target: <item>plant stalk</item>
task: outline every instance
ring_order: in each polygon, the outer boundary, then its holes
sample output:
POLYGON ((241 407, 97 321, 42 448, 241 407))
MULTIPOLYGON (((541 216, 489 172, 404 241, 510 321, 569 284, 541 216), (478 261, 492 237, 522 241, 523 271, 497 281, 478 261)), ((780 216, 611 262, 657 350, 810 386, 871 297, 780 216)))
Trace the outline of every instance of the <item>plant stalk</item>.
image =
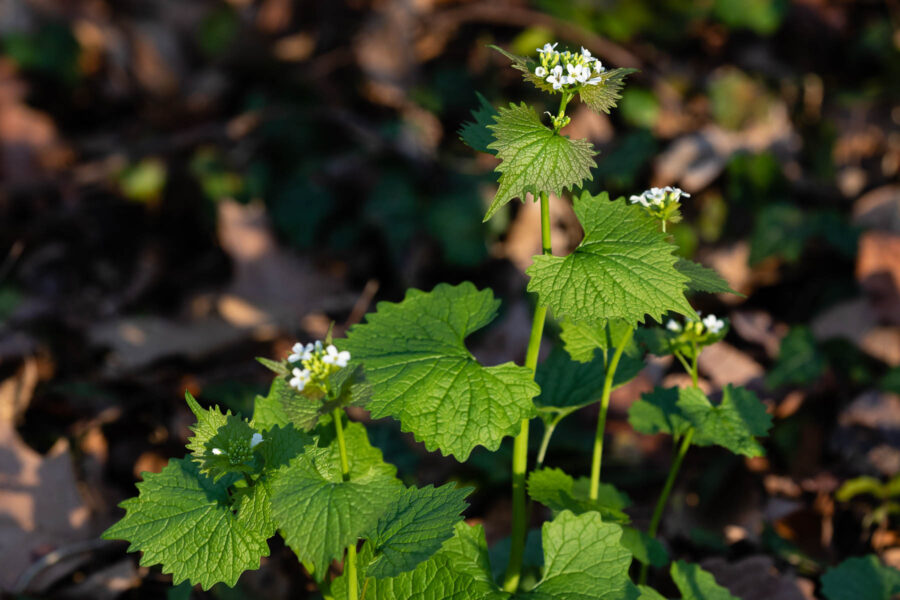
MULTIPOLYGON (((687 431, 683 437, 676 456, 672 464, 663 489, 658 500, 652 516, 650 525, 648 530, 648 534, 651 538, 655 538, 657 534, 662 515, 666 506, 671 492, 685 456, 691 444, 695 429, 692 427, 687 431)), ((648 564, 642 564, 638 583, 643 586, 647 581, 648 564)))
MULTIPOLYGON (((357 556, 356 541, 347 546, 346 558, 344 566, 348 584, 348 598, 352 600, 357 600, 359 597, 357 571, 357 556)), ((349 463, 342 423, 342 411, 339 407, 332 412, 339 449, 342 477, 344 481, 350 480, 350 472, 349 463)))
POLYGON ((593 451, 589 495, 590 499, 595 501, 598 497, 605 428, 607 415, 615 374, 620 360, 625 348, 631 340, 635 330, 630 327, 619 341, 614 353, 607 366, 602 392, 593 451))
MULTIPOLYGON (((528 506, 526 498, 526 483, 528 460, 529 420, 525 419, 521 422, 520 431, 514 441, 512 468, 512 524, 510 556, 503 582, 503 591, 516 592, 519 584, 528 524, 528 506)), ((537 305, 535 309, 529 341, 526 353, 525 366, 535 373, 548 306, 537 305)), ((542 250, 545 255, 552 254, 548 193, 540 192, 542 250)))

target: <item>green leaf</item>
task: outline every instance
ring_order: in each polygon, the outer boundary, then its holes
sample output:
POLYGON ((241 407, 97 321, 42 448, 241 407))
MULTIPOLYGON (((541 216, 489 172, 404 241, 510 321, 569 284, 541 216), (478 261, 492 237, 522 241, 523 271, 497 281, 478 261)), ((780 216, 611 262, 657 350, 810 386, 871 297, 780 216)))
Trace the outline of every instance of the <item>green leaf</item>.
POLYGON ((579 514, 594 511, 599 512, 604 520, 626 524, 630 519, 623 511, 630 503, 629 497, 610 484, 600 484, 596 501, 589 499, 589 480, 585 478, 574 479, 560 469, 552 468, 545 468, 531 471, 527 483, 528 494, 534 500, 546 506, 556 513, 566 510, 579 514))
POLYGON ((885 500, 889 494, 888 486, 876 478, 869 476, 862 476, 845 481, 837 491, 834 496, 838 501, 845 502, 859 495, 871 495, 878 499, 885 500))
POLYGON ((665 565, 669 562, 669 556, 664 546, 657 539, 650 537, 647 533, 629 526, 623 526, 623 534, 621 542, 633 555, 635 559, 644 564, 648 564, 657 567, 661 567, 665 565))
MULTIPOLYGON (((393 577, 384 579, 366 578, 362 568, 358 570, 360 591, 365 590, 365 600, 504 600, 510 596, 500 591, 492 580, 484 532, 481 526, 471 527, 459 521, 454 527, 454 536, 446 541, 438 552, 412 570, 393 577)), ((346 573, 332 583, 332 592, 337 600, 348 600, 346 573)), ((359 565, 366 565, 373 555, 371 543, 366 543, 359 555, 359 565)))
POLYGON ((719 445, 737 454, 752 457, 764 455, 764 450, 755 438, 767 436, 772 426, 772 418, 766 411, 765 406, 753 392, 745 388, 729 386, 724 387, 722 401, 715 407, 703 396, 705 403, 699 401, 688 403, 680 401, 679 406, 691 421, 695 423, 696 430, 693 443, 700 446, 719 445))
POLYGON ((642 586, 638 586, 641 595, 639 596, 638 600, 665 600, 667 599, 651 587, 644 585, 640 585, 642 586))
POLYGON ((291 424, 291 420, 286 413, 281 399, 281 395, 286 387, 289 388, 286 381, 280 377, 276 377, 271 384, 269 392, 265 397, 258 395, 255 397, 252 423, 254 427, 263 431, 268 430, 275 426, 286 426, 291 424))
POLYGON ((232 587, 243 571, 259 568, 260 558, 269 554, 266 535, 256 529, 254 516, 239 505, 236 515, 228 500, 228 480, 216 482, 200 473, 197 465, 189 459, 173 459, 159 474, 145 473, 145 480, 137 485, 140 494, 119 504, 127 511, 125 517, 102 534, 104 539, 123 539, 130 542, 129 551, 142 551, 143 555, 140 562, 143 567, 161 563, 163 573, 172 574, 175 585, 187 580, 206 589, 220 582, 232 587))
POLYGON ((610 110, 615 107, 617 102, 621 97, 621 91, 624 86, 626 77, 638 70, 630 68, 617 68, 601 73, 602 81, 595 85, 587 85, 582 87, 579 93, 580 99, 595 112, 602 112, 609 114, 610 110))
POLYGON ((675 264, 675 268, 684 275, 688 276, 687 289, 691 292, 728 293, 743 297, 745 296, 734 291, 724 279, 713 269, 687 259, 679 258, 675 264))
POLYGON ((371 539, 374 547, 375 557, 368 567, 366 575, 380 579, 395 576, 411 570, 438 551, 446 540, 452 537, 455 524, 461 520, 461 514, 467 507, 466 496, 472 492, 472 488, 457 489, 452 483, 441 487, 408 488, 397 498, 379 519, 375 532, 371 539))
POLYGON ((658 229, 657 223, 644 211, 628 205, 621 199, 610 202, 605 192, 595 198, 585 191, 575 202, 574 209, 585 231, 585 237, 573 253, 565 257, 542 255, 534 257, 534 263, 525 271, 532 278, 527 289, 538 294, 541 303, 549 305, 557 316, 565 316, 577 321, 598 321, 621 319, 631 324, 643 321, 647 315, 659 321, 666 312, 673 311, 692 316, 696 314, 685 299, 684 288, 688 278, 675 269, 674 247, 658 229))
POLYGON ((631 554, 620 542, 622 531, 619 526, 603 522, 598 512, 588 512, 578 516, 568 511, 563 511, 553 521, 544 524, 542 530, 542 540, 545 559, 545 569, 541 581, 529 592, 517 594, 517 598, 533 600, 637 600, 640 591, 630 582, 628 571, 632 558, 631 554))
POLYGON ((695 564, 690 564, 683 561, 676 561, 670 568, 671 575, 682 595, 682 600, 741 600, 731 595, 727 589, 717 584, 712 574, 704 570, 695 564))
POLYGON ((501 174, 497 193, 484 218, 485 222, 500 208, 516 197, 524 201, 529 191, 537 198, 539 192, 562 194, 563 190, 580 186, 585 179, 592 180, 590 169, 596 166, 593 146, 587 140, 572 140, 544 126, 533 108, 522 103, 518 105, 512 104, 507 108, 500 108, 495 124, 489 126, 496 139, 489 146, 502 161, 496 169, 501 174))
MULTIPOLYGON (((594 358, 595 350, 600 349, 604 355, 610 355, 610 350, 614 350, 617 341, 621 340, 628 330, 633 328, 631 324, 619 319, 608 321, 574 321, 570 319, 563 319, 561 323, 561 332, 560 337, 564 343, 566 350, 573 359, 579 362, 589 362, 594 358)), ((624 351, 623 359, 629 357, 640 358, 640 353, 636 343, 632 340, 624 351)))
POLYGON ((476 445, 483 445, 490 450, 496 450, 504 436, 518 433, 522 420, 536 415, 532 399, 540 391, 528 369, 508 363, 490 367, 482 367, 465 347, 464 339, 494 319, 499 304, 490 290, 478 291, 469 281, 457 286, 441 284, 428 293, 413 288, 400 303, 379 302, 376 313, 368 314, 366 323, 354 326, 345 340, 336 340, 342 350, 350 350, 354 360, 362 362, 374 391, 368 407, 375 419, 390 416, 400 420, 403 431, 410 431, 432 451, 437 449, 464 462, 476 445))
POLYGON ((891 600, 896 594, 900 593, 900 571, 882 564, 876 555, 869 555, 864 557, 855 557, 846 560, 836 567, 828 569, 821 579, 823 596, 828 600, 891 600))
POLYGON ((272 483, 284 468, 309 445, 313 443, 313 438, 290 425, 285 426, 275 426, 264 433, 263 441, 256 448, 264 466, 263 471, 251 487, 238 487, 233 491, 241 511, 245 513, 248 526, 270 538, 276 533, 277 525, 274 520, 271 503, 272 483))
POLYGON ((256 360, 261 364, 278 375, 283 376, 287 376, 290 372, 286 364, 282 361, 277 361, 262 357, 257 357, 256 360))
POLYGON ((250 444, 255 431, 246 421, 228 411, 224 415, 218 406, 211 409, 203 409, 190 393, 186 393, 186 401, 198 420, 191 429, 195 435, 188 440, 187 448, 191 451, 193 459, 198 465, 202 474, 212 476, 215 481, 229 473, 251 473, 260 468, 250 444))
MULTIPOLYGON (((563 349, 554 348, 549 357, 537 367, 535 379, 541 390, 541 394, 534 400, 539 409, 558 411, 571 411, 592 403, 600 399, 606 374, 603 355, 599 350, 591 362, 583 363, 572 361, 563 349)), ((642 361, 623 354, 613 379, 614 388, 623 385, 635 377, 645 367, 642 361)))
POLYGON ((349 480, 343 481, 338 444, 335 440, 327 447, 309 446, 281 472, 272 484, 272 510, 274 519, 286 543, 297 555, 300 560, 312 563, 318 572, 326 567, 330 561, 340 556, 348 545, 370 534, 374 529, 378 520, 400 491, 400 482, 394 477, 396 468, 382 461, 381 452, 370 445, 364 427, 357 423, 350 423, 344 430, 350 469, 349 480))
POLYGON ((479 103, 479 107, 471 111, 474 121, 465 122, 461 127, 458 133, 461 140, 476 151, 494 154, 497 152, 488 146, 495 141, 494 135, 489 128, 498 114, 496 110, 480 93, 476 92, 479 103))
POLYGON ((803 385, 813 383, 823 374, 826 368, 826 359, 818 347, 814 335, 807 326, 792 327, 781 343, 781 347, 777 361, 766 377, 766 383, 771 389, 785 385, 803 385))
POLYGON ((709 403, 702 391, 694 388, 663 388, 657 387, 651 392, 643 394, 640 400, 633 403, 629 410, 629 422, 634 429, 640 433, 651 435, 661 433, 665 433, 676 437, 680 437, 695 425, 681 410, 679 400, 684 398, 683 403, 709 403))
POLYGON ((657 388, 632 405, 629 411, 629 422, 636 431, 647 434, 666 433, 678 437, 684 435, 692 426, 695 430, 692 443, 699 446, 719 445, 737 454, 753 457, 763 455, 764 451, 755 437, 766 436, 772 425, 771 416, 766 413, 765 405, 750 391, 744 388, 736 388, 729 385, 724 389, 721 403, 713 405, 702 391, 696 388, 674 389, 657 388))

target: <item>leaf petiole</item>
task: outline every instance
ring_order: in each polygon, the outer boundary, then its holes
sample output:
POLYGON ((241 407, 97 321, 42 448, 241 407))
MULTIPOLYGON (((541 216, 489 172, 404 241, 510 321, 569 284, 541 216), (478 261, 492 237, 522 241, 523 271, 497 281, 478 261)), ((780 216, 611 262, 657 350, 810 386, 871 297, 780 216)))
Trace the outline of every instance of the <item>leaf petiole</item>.
MULTIPOLYGON (((356 541, 347 546, 345 566, 345 570, 347 575, 348 591, 348 598, 355 600, 359 597, 357 571, 357 556, 356 541)), ((342 410, 339 408, 335 408, 332 414, 339 448, 341 468, 343 481, 348 481, 350 477, 349 463, 342 423, 342 410)))
POLYGON ((620 360, 625 348, 629 343, 634 333, 634 329, 629 327, 626 332, 619 341, 614 353, 607 366, 602 393, 593 450, 589 495, 590 500, 594 500, 598 498, 603 447, 603 441, 605 430, 606 420, 615 374, 620 360))

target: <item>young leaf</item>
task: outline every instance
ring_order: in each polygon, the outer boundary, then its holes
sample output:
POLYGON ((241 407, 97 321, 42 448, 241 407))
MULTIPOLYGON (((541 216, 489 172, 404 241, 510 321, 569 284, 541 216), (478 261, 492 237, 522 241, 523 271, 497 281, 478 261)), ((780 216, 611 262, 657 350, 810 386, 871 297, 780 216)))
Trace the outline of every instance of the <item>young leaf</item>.
POLYGON ((731 595, 727 589, 717 584, 712 574, 704 570, 695 564, 690 564, 683 561, 677 561, 670 567, 670 573, 675 583, 682 595, 682 600, 741 600, 731 595))
POLYGON ((528 191, 536 197, 539 192, 561 194, 564 189, 571 189, 592 178, 590 171, 595 166, 593 146, 587 140, 572 140, 544 126, 535 110, 523 103, 519 105, 511 104, 509 108, 500 108, 495 124, 489 126, 496 139, 489 146, 502 161, 495 170, 501 173, 498 190, 484 218, 485 222, 500 208, 516 197, 524 201, 528 191))
POLYGON ((254 516, 239 505, 236 515, 229 502, 228 485, 234 479, 226 478, 217 483, 200 473, 197 465, 189 459, 173 459, 159 474, 145 473, 145 480, 137 485, 140 494, 119 504, 127 511, 125 516, 102 535, 103 539, 123 539, 130 542, 129 551, 143 552, 140 564, 146 566, 161 564, 163 573, 171 574, 176 585, 186 580, 199 585, 205 590, 220 582, 233 587, 243 571, 259 568, 260 558, 269 554, 266 535, 255 528, 254 516))
POLYGON ((493 124, 497 111, 480 93, 476 92, 476 95, 479 101, 479 107, 471 112, 475 121, 468 121, 463 124, 458 132, 461 140, 476 151, 494 154, 497 152, 488 146, 495 141, 494 135, 488 127, 493 124))
POLYGON ((467 506, 464 498, 472 492, 472 488, 456 489, 452 483, 440 487, 408 488, 397 498, 379 519, 375 532, 371 539, 376 556, 368 567, 366 575, 380 579, 395 576, 411 570, 438 551, 446 540, 453 536, 455 523, 461 520, 461 514, 467 506))
POLYGON ((490 290, 478 291, 473 284, 466 282, 457 286, 441 284, 428 293, 412 289, 401 303, 378 303, 377 312, 367 316, 367 323, 353 327, 345 340, 335 341, 364 365, 368 379, 373 387, 373 397, 368 407, 374 418, 392 416, 400 420, 403 430, 413 432, 429 451, 439 450, 464 462, 475 446, 482 445, 495 451, 504 436, 518 433, 521 421, 535 415, 532 398, 540 392, 528 369, 508 363, 490 367, 482 367, 465 347, 465 337, 489 323, 494 317, 499 304, 490 290))
POLYGON ((285 376, 289 374, 289 370, 285 363, 280 361, 277 361, 262 357, 257 357, 256 360, 261 364, 278 375, 281 376, 285 376))
POLYGON ((890 600, 900 593, 900 571, 882 564, 878 557, 874 555, 870 555, 863 557, 856 557, 848 559, 835 567, 828 569, 821 579, 823 596, 828 600, 890 600))
POLYGON ((637 561, 657 567, 661 567, 665 565, 669 562, 669 555, 662 543, 656 539, 649 536, 646 532, 627 526, 623 526, 623 534, 621 544, 629 550, 637 561))
POLYGON ((250 473, 255 471, 257 467, 250 444, 255 431, 246 421, 228 411, 223 414, 218 406, 204 410, 189 392, 185 394, 187 402, 198 421, 190 428, 195 435, 188 440, 187 448, 191 451, 193 460, 197 463, 202 474, 212 476, 215 481, 229 473, 250 473))
MULTIPOLYGON (((482 526, 471 527, 459 521, 455 526, 453 537, 447 540, 438 552, 414 569, 386 579, 366 577, 364 567, 358 570, 359 583, 358 588, 365 591, 365 600, 505 600, 510 596, 500 591, 492 580, 487 548, 482 526)), ((333 582, 331 590, 336 600, 348 600, 346 573, 333 582)), ((373 556, 372 544, 367 541, 359 555, 359 565, 366 565, 373 556)))
POLYGON ((542 579, 531 591, 516 595, 517 598, 533 600, 637 600, 640 591, 630 582, 628 571, 632 558, 631 554, 620 542, 622 531, 619 526, 603 522, 598 512, 588 512, 578 516, 568 511, 563 511, 552 521, 543 525, 542 538, 545 560, 545 567, 542 579))
POLYGON ((534 263, 525 271, 532 278, 527 289, 539 295, 541 303, 549 305, 556 315, 568 317, 577 321, 600 321, 612 319, 622 319, 631 324, 644 321, 646 314, 659 321, 664 313, 673 311, 688 315, 696 315, 684 296, 684 287, 688 278, 675 269, 674 247, 658 229, 656 222, 643 211, 627 205, 623 199, 610 202, 605 192, 595 198, 585 191, 575 202, 574 209, 585 231, 585 237, 573 253, 565 257, 542 255, 534 257, 534 263))
MULTIPOLYGON (((603 354, 598 350, 592 362, 581 363, 570 360, 565 351, 556 347, 547 359, 539 365, 535 377, 541 392, 534 402, 540 409, 557 411, 566 410, 576 410, 600 399, 606 373, 603 354)), ((614 388, 623 385, 635 377, 645 367, 642 361, 623 354, 613 379, 614 388)))
POLYGON ((719 445, 735 453, 751 457, 760 456, 765 452, 755 437, 766 436, 772 425, 771 416, 766 413, 765 405, 750 391, 744 388, 736 388, 729 385, 723 391, 722 401, 717 405, 713 405, 702 391, 696 388, 676 389, 657 388, 634 403, 629 411, 629 422, 636 431, 647 434, 666 433, 679 438, 693 427, 695 431, 693 443, 699 446, 719 445))
MULTIPOLYGON (((604 355, 609 356, 618 341, 622 339, 626 332, 634 326, 620 319, 608 321, 574 321, 570 319, 563 319, 561 323, 561 330, 560 337, 564 343, 565 348, 573 360, 580 362, 590 362, 594 357, 596 349, 600 349, 604 355)), ((640 354, 637 344, 632 340, 626 348, 623 355, 623 360, 627 357, 639 358, 640 354)))
POLYGON ((680 399, 679 406, 689 420, 695 423, 696 432, 692 443, 700 446, 719 445, 737 454, 752 457, 764 455, 764 450, 755 438, 767 436, 772 426, 772 418, 766 411, 765 406, 754 393, 745 388, 729 386, 724 387, 722 401, 714 407, 705 396, 699 401, 687 403, 680 399))
POLYGON ((629 410, 629 422, 636 431, 650 435, 661 433, 666 433, 675 437, 680 437, 690 429, 694 424, 682 411, 679 404, 679 399, 684 399, 683 403, 709 403, 702 391, 694 388, 663 388, 657 387, 651 392, 643 394, 640 400, 633 403, 629 410))
POLYGON ((575 480, 560 469, 544 468, 531 472, 528 478, 527 487, 529 496, 534 500, 546 506, 556 513, 566 510, 579 514, 594 511, 599 512, 605 521, 626 523, 631 520, 623 511, 630 503, 629 497, 610 484, 600 484, 597 500, 588 499, 589 482, 586 477, 575 480))
POLYGON ((602 81, 595 85, 587 85, 582 87, 579 93, 580 99, 595 112, 603 112, 609 114, 610 110, 616 106, 617 100, 621 98, 621 91, 624 86, 625 79, 628 75, 637 71, 637 69, 627 68, 618 68, 601 73, 602 81))
POLYGON ((675 264, 675 268, 684 275, 688 276, 687 289, 691 292, 724 293, 728 293, 744 297, 743 295, 733 290, 725 280, 713 269, 687 259, 679 258, 675 264))
POLYGON ((317 571, 323 569, 334 559, 339 557, 347 546, 370 534, 378 520, 399 492, 402 484, 394 477, 396 468, 382 461, 381 452, 369 444, 364 427, 357 423, 350 423, 344 430, 350 469, 349 479, 344 481, 341 473, 338 443, 334 441, 326 448, 310 445, 278 475, 272 485, 272 514, 286 543, 297 555, 300 560, 311 562, 317 571))

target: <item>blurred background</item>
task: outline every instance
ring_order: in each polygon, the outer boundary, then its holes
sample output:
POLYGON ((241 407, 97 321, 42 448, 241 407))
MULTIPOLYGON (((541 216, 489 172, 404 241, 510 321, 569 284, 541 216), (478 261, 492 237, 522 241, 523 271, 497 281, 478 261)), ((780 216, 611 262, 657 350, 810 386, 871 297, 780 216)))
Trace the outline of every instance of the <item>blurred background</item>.
MULTIPOLYGON (((575 105, 568 136, 589 138, 601 152, 590 190, 628 196, 652 185, 678 185, 692 194, 673 233, 684 254, 717 269, 744 296, 697 297, 696 307, 731 318, 732 332, 700 359, 704 386, 748 385, 768 404, 776 420, 766 459, 747 460, 705 448, 690 454, 662 532, 676 555, 698 560, 743 600, 815 599, 817 574, 840 558, 872 552, 900 567, 900 485, 854 495, 841 485, 864 475, 884 482, 900 468, 900 3, 844 0, 460 0, 116 0, 0 0, 0 589, 12 598, 190 598, 190 587, 172 589, 158 568, 140 568, 123 544, 97 541, 98 534, 122 514, 115 504, 133 493, 141 471, 159 471, 170 457, 182 456, 192 417, 183 401, 184 390, 247 416, 271 379, 254 356, 283 357, 292 342, 323 337, 332 320, 339 333, 382 300, 400 300, 406 288, 469 280, 503 298, 500 319, 469 342, 477 356, 490 364, 523 359, 532 310, 523 272, 539 249, 537 205, 514 203, 485 225, 480 222, 495 189, 494 158, 467 149, 455 133, 483 94, 491 103, 546 103, 488 43, 530 56, 548 40, 588 49, 609 67, 635 67, 618 108, 608 117, 575 105)), ((392 421, 370 423, 370 435, 407 482, 477 484, 467 518, 484 523, 491 543, 509 533, 509 450, 475 453, 467 465, 426 453, 392 421)), ((654 385, 679 383, 677 366, 657 361, 614 396, 606 477, 633 497, 635 522, 645 524, 671 456, 667 441, 634 434, 624 419, 628 404, 654 385)), ((232 590, 219 586, 194 598, 315 598, 293 555, 274 541, 272 556, 232 590)), ((596 413, 588 409, 563 422, 548 455, 548 464, 586 475, 596 413)), ((555 253, 567 253, 582 235, 566 198, 552 201, 555 253)))

